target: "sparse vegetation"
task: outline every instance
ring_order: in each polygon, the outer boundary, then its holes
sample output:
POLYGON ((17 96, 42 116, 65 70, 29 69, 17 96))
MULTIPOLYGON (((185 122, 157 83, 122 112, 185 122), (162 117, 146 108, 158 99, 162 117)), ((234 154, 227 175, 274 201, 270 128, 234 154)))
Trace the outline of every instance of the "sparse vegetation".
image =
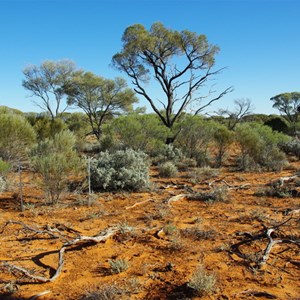
POLYGON ((216 276, 212 274, 210 274, 206 271, 205 270, 203 266, 198 266, 192 275, 190 280, 188 283, 188 287, 189 287, 194 290, 195 294, 199 296, 201 296, 212 293, 215 290, 217 281, 216 276))
POLYGON ((109 260, 110 269, 112 274, 118 274, 127 270, 129 266, 127 260, 123 259, 115 259, 113 260, 109 260))

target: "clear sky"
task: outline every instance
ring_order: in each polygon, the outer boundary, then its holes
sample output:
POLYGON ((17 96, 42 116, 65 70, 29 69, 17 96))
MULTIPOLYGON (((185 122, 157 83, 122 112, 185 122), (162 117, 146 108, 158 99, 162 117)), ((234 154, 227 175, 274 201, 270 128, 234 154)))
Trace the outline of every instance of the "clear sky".
MULTIPOLYGON (((234 91, 218 102, 216 107, 232 108, 233 100, 243 98, 250 98, 257 113, 277 113, 272 107, 271 97, 283 92, 300 91, 300 0, 165 0, 12 0, 0 0, 0 104, 26 111, 41 111, 32 103, 33 98, 28 98, 29 92, 22 87, 23 69, 30 64, 39 64, 45 60, 58 60, 67 58, 74 61, 79 68, 90 71, 107 78, 122 76, 129 81, 127 77, 109 66, 113 55, 121 50, 121 38, 126 27, 138 23, 143 24, 148 30, 154 22, 159 21, 169 28, 179 31, 185 29, 207 36, 210 43, 218 45, 221 50, 216 59, 216 68, 227 67, 217 78, 216 83, 220 90, 233 85, 234 91)), ((140 106, 146 105, 145 101, 141 99, 140 106)))

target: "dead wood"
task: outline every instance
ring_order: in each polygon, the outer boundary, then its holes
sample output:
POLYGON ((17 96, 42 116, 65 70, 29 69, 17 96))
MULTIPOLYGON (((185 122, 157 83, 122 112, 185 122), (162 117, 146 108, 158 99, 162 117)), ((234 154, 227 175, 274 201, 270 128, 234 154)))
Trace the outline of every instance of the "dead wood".
MULTIPOLYGON (((17 266, 8 262, 3 262, 1 266, 11 271, 15 271, 17 274, 21 274, 26 277, 36 282, 44 283, 49 282, 53 282, 58 278, 62 271, 65 262, 64 255, 67 249, 79 244, 84 243, 88 243, 92 242, 95 243, 104 242, 116 233, 117 229, 113 227, 105 230, 101 232, 94 236, 88 236, 76 235, 76 237, 61 233, 56 227, 55 231, 48 225, 45 227, 49 229, 40 229, 36 227, 28 226, 22 222, 14 221, 8 221, 4 226, 2 233, 9 224, 13 224, 22 226, 22 231, 32 232, 36 234, 46 235, 66 241, 58 251, 58 266, 54 274, 49 278, 32 274, 32 272, 22 267, 17 266)), ((72 229, 67 232, 79 232, 72 229)), ((71 228, 62 226, 61 228, 71 228)))
POLYGON ((126 210, 133 208, 140 205, 148 202, 153 201, 153 199, 146 199, 146 200, 139 202, 136 203, 131 206, 125 207, 126 210))
POLYGON ((169 205, 174 202, 181 200, 184 198, 188 198, 192 196, 192 194, 180 194, 175 196, 174 196, 167 200, 167 204, 169 205))
POLYGON ((295 220, 295 218, 291 217, 285 220, 278 224, 273 226, 272 228, 265 228, 261 233, 257 234, 251 234, 243 235, 247 238, 231 246, 231 252, 246 260, 249 258, 249 255, 241 252, 240 246, 245 245, 251 245, 254 241, 259 240, 268 239, 268 243, 263 251, 261 258, 257 259, 255 267, 262 268, 266 263, 270 255, 272 249, 276 244, 283 243, 292 244, 296 245, 300 248, 300 241, 293 238, 284 236, 279 230, 283 225, 285 225, 292 220, 295 220), (276 238, 272 236, 276 234, 276 238))
POLYGON ((250 184, 244 184, 239 186, 235 185, 233 185, 229 184, 226 180, 222 179, 218 179, 207 183, 210 188, 212 188, 215 183, 222 183, 228 187, 228 189, 232 189, 236 190, 241 189, 248 189, 250 188, 250 184))

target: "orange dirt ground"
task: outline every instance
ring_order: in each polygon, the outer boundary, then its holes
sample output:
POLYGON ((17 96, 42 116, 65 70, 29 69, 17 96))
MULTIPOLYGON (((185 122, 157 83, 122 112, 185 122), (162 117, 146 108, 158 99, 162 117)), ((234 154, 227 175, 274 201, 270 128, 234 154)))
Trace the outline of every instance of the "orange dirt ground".
MULTIPOLYGON (((230 167, 222 168, 217 178, 201 179, 196 183, 181 172, 177 178, 167 179, 158 178, 155 168, 151 172, 153 187, 152 191, 141 193, 105 193, 97 194, 92 206, 86 206, 82 195, 67 195, 58 205, 48 206, 43 201, 43 194, 35 186, 34 174, 24 172, 24 196, 26 207, 25 212, 19 212, 17 198, 11 191, 0 194, 0 230, 8 220, 19 221, 31 226, 41 226, 59 224, 75 229, 82 235, 92 236, 109 227, 118 226, 124 229, 127 225, 133 227, 131 232, 119 233, 105 242, 94 244, 82 244, 68 250, 65 254, 65 262, 61 275, 52 283, 35 283, 1 266, 0 286, 3 290, 0 299, 29 299, 40 292, 49 291, 49 293, 35 299, 79 299, 90 291, 98 290, 108 285, 115 285, 124 291, 114 299, 271 299, 300 299, 300 249, 297 245, 285 243, 274 246, 265 265, 259 269, 255 267, 255 261, 269 243, 267 237, 241 246, 239 250, 249 258, 241 258, 233 249, 233 245, 291 217, 287 212, 291 210, 299 210, 300 206, 298 197, 280 198, 257 196, 254 193, 271 181, 281 177, 294 175, 300 166, 300 162, 293 162, 290 166, 281 172, 248 173, 232 171, 230 167), (208 203, 204 201, 190 200, 186 197, 168 204, 167 200, 176 195, 189 193, 185 187, 189 187, 198 193, 211 190, 208 183, 223 178, 232 188, 228 190, 228 199, 224 202, 208 203), (217 285, 213 293, 201 297, 193 295, 186 285, 198 265, 202 265, 207 272, 217 277, 217 285), (129 266, 127 270, 118 274, 112 274, 109 263, 112 259, 126 259, 129 266), (16 290, 12 295, 5 295, 10 290, 16 290), (143 201, 140 205, 132 206, 143 201)), ((5 261, 32 271, 32 274, 48 277, 56 270, 58 262, 58 252, 64 241, 24 233, 19 225, 8 225, 1 234, 0 245, 0 263, 5 261)), ((296 211, 289 222, 280 227, 274 234, 299 238, 299 212, 296 211)), ((225 185, 225 181, 218 181, 215 185, 225 185)), ((17 174, 12 174, 13 179, 17 180, 17 174)))

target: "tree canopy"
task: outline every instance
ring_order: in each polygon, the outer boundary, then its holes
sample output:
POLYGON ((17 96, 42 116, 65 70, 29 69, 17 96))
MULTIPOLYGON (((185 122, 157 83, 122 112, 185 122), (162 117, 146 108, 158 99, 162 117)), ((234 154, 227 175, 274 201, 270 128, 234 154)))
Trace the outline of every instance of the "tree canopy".
POLYGON ((206 88, 206 84, 211 77, 219 73, 221 70, 212 71, 215 64, 215 57, 219 50, 217 46, 209 44, 205 35, 184 30, 180 32, 166 28, 163 24, 157 22, 152 25, 149 31, 139 24, 129 26, 125 31, 122 38, 123 43, 123 47, 121 51, 113 56, 112 62, 114 66, 120 70, 125 72, 132 80, 135 92, 147 99, 155 113, 157 114, 165 126, 171 129, 181 116, 183 112, 189 109, 196 115, 213 102, 218 100, 232 89, 230 88, 211 98, 213 91, 206 88), (156 101, 154 95, 151 95, 149 87, 150 80, 162 91, 162 96, 156 101), (205 94, 201 89, 205 90, 205 94))
POLYGON ((125 80, 121 78, 117 78, 113 80, 101 77, 89 72, 78 71, 74 73, 72 79, 64 88, 65 93, 68 95, 68 105, 74 105, 82 109, 86 114, 93 131, 98 140, 100 140, 102 131, 102 126, 106 118, 115 114, 128 111, 132 109, 132 104, 138 101, 133 90, 127 87, 125 80))
POLYGON ((274 108, 278 109, 283 116, 291 123, 295 123, 298 121, 300 110, 300 92, 292 92, 288 93, 285 93, 279 94, 269 99, 274 102, 273 107, 274 108))
POLYGON ((75 65, 72 61, 66 60, 62 60, 57 62, 51 61, 47 61, 43 62, 40 66, 33 65, 26 67, 23 71, 25 78, 22 84, 24 88, 32 92, 32 96, 39 98, 34 103, 43 110, 47 112, 51 116, 52 120, 67 109, 67 105, 62 102, 65 96, 63 86, 69 79, 75 69, 75 65))

